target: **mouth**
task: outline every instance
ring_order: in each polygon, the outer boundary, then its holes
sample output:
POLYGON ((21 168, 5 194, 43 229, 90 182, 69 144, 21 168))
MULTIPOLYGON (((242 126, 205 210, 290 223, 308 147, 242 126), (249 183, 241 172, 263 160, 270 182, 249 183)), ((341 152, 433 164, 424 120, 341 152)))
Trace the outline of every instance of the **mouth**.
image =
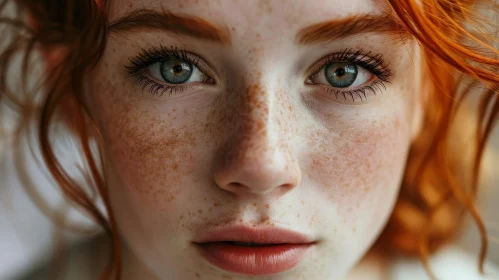
POLYGON ((275 274, 289 270, 299 265, 315 244, 312 239, 296 232, 275 228, 256 228, 240 226, 236 227, 226 228, 206 233, 194 243, 200 253, 208 262, 224 271, 246 275, 257 276, 275 274))

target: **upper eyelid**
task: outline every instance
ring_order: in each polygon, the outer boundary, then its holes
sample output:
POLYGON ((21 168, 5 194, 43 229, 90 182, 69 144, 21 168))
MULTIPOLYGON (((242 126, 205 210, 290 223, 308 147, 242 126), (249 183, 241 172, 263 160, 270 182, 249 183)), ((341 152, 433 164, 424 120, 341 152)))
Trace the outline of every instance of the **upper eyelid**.
MULTIPOLYGON (((333 62, 334 60, 335 62, 334 57, 337 54, 330 54, 321 58, 311 65, 306 72, 308 77, 316 74, 318 72, 329 63, 333 62)), ((360 61, 336 61, 339 62, 348 62, 353 63, 358 62, 360 61)))
POLYGON ((307 79, 315 75, 323 69, 327 64, 331 62, 331 59, 334 54, 329 54, 319 59, 310 66, 305 73, 305 75, 307 79))

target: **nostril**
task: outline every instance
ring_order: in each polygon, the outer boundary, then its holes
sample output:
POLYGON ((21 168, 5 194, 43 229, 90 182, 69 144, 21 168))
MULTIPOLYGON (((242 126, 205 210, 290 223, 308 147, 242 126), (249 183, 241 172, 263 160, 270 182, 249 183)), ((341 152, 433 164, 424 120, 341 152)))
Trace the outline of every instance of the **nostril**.
POLYGON ((230 192, 236 193, 251 192, 250 188, 247 186, 241 183, 236 182, 232 182, 228 184, 222 189, 224 189, 230 192))
MULTIPOLYGON (((256 191, 244 184, 236 182, 230 182, 232 183, 227 184, 224 189, 231 192, 237 193, 246 192, 253 193, 256 191)), ((283 184, 277 187, 278 191, 278 193, 285 193, 294 188, 294 186, 295 185, 287 183, 289 184, 283 184)), ((267 189, 274 189, 272 188, 264 188, 267 189)), ((265 191, 261 193, 265 193, 268 191, 265 191)))
POLYGON ((284 184, 279 187, 282 189, 288 190, 293 188, 293 185, 291 184, 284 184))
POLYGON ((238 189, 245 187, 243 184, 236 182, 232 182, 228 184, 228 186, 229 188, 238 189))

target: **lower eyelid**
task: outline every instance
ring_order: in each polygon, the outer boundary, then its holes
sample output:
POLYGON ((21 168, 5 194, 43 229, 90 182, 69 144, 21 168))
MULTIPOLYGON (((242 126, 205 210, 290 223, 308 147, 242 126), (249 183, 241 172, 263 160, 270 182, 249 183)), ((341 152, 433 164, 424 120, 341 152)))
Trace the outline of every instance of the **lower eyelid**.
POLYGON ((372 95, 376 96, 384 91, 386 88, 384 81, 375 78, 374 80, 370 82, 366 85, 362 86, 352 89, 342 89, 329 86, 321 84, 317 84, 311 85, 317 88, 313 91, 320 95, 324 96, 324 98, 337 102, 341 104, 353 104, 357 103, 360 104, 364 103, 369 100, 372 95))

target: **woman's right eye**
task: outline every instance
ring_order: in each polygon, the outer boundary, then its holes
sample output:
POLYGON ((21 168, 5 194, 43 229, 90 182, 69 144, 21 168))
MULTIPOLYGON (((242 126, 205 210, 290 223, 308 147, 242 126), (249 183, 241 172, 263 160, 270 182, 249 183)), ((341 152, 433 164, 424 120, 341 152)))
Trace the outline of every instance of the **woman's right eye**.
POLYGON ((178 58, 171 58, 153 64, 147 68, 149 75, 159 81, 170 84, 184 84, 201 82, 205 82, 208 78, 208 76, 202 72, 199 68, 192 63, 186 60, 178 58))

